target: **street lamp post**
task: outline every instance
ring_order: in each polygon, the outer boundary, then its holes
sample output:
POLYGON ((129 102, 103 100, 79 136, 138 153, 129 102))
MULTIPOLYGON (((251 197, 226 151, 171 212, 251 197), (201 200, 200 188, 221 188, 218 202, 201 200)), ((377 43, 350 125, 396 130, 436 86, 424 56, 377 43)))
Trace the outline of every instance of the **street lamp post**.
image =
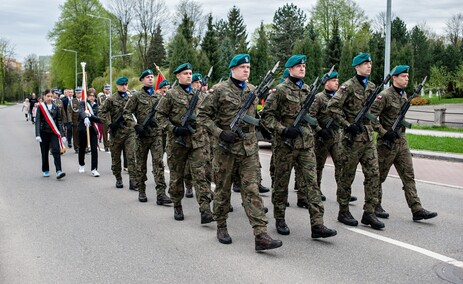
POLYGON ((99 16, 88 14, 90 16, 96 18, 104 19, 109 21, 109 57, 110 79, 110 91, 112 94, 112 44, 111 23, 111 19, 109 18, 99 16))
POLYGON ((64 49, 63 49, 64 51, 71 52, 75 53, 75 89, 77 89, 77 54, 78 52, 74 50, 64 49))

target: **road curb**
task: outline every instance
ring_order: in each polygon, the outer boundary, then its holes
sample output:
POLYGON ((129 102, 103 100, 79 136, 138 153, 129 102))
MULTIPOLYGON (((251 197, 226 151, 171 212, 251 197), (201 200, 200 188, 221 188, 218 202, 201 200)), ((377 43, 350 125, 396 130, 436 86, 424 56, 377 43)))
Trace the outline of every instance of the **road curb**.
POLYGON ((430 152, 425 152, 417 150, 411 150, 411 153, 413 157, 418 158, 423 158, 446 161, 463 163, 463 155, 459 154, 446 153, 442 153, 434 152, 436 153, 430 152))

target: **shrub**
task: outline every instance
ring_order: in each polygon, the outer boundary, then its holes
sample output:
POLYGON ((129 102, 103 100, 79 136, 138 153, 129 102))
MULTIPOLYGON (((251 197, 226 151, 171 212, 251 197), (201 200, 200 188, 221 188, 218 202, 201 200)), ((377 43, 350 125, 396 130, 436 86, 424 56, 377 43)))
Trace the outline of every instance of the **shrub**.
POLYGON ((429 99, 428 99, 421 97, 416 97, 412 99, 411 104, 412 105, 426 105, 430 103, 429 99))

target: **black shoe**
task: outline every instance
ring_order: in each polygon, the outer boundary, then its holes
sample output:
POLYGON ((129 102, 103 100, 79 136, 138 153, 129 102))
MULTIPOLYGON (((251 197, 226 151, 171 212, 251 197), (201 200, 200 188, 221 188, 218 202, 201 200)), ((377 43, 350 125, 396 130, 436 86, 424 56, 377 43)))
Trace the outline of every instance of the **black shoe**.
POLYGON ((290 234, 290 230, 286 223, 285 224, 285 219, 281 218, 277 218, 279 219, 276 219, 276 228, 278 233, 282 235, 288 235, 290 234))
POLYGON ((308 208, 308 203, 307 199, 298 199, 297 202, 297 206, 301 208, 308 208))
POLYGON ((109 152, 109 148, 107 147, 104 148, 105 152, 109 152))
POLYGON ((129 180, 129 189, 132 190, 137 191, 138 189, 136 181, 132 180, 129 180))
POLYGON ((172 203, 171 199, 164 193, 157 196, 157 205, 161 205, 170 204, 172 203))
POLYGON ((357 201, 357 197, 355 196, 351 196, 350 198, 350 202, 357 201))
POLYGON ((234 210, 233 206, 231 204, 229 207, 229 212, 233 212, 234 210))
POLYGON ((145 192, 143 191, 144 192, 139 192, 139 196, 138 198, 139 202, 147 202, 148 200, 145 192))
POLYGON ((361 223, 365 225, 371 225, 372 228, 377 230, 381 229, 385 227, 385 224, 377 219, 377 218, 374 213, 372 213, 364 212, 361 221, 361 223))
POLYGON ((435 217, 438 216, 437 212, 432 212, 427 210, 423 208, 418 211, 413 213, 413 220, 416 221, 424 219, 430 219, 435 217))
POLYGON ((116 188, 123 188, 123 181, 121 180, 117 180, 116 183, 116 188))
POLYGON ((377 217, 379 218, 383 218, 385 219, 389 217, 389 213, 388 213, 382 208, 381 204, 378 204, 375 208, 375 212, 374 212, 377 217))
POLYGON ((68 148, 72 148, 72 144, 68 144, 68 148))
POLYGON ((273 249, 277 248, 282 246, 282 241, 280 240, 275 240, 270 237, 267 233, 261 233, 255 237, 255 250, 258 251, 273 249))
POLYGON ((217 230, 217 239, 218 239, 220 243, 225 244, 231 244, 232 242, 232 240, 229 234, 226 226, 223 226, 219 227, 218 225, 217 230))
POLYGON ((338 221, 346 225, 351 226, 356 226, 358 225, 358 221, 351 215, 350 211, 345 211, 347 212, 339 212, 338 215, 338 221))
POLYGON ((289 202, 286 202, 286 207, 289 207, 290 206, 289 202))
POLYGON ((270 189, 266 187, 261 184, 259 184, 259 193, 265 193, 270 191, 270 189))
POLYGON ((263 210, 265 214, 268 213, 268 207, 265 207, 264 205, 263 210))
POLYGON ((75 154, 78 154, 79 153, 79 149, 77 148, 75 148, 75 154))
POLYGON ((234 183, 233 184, 232 190, 235 192, 240 192, 240 186, 238 184, 234 183))
POLYGON ((174 219, 178 221, 183 221, 184 219, 183 209, 181 205, 177 206, 174 206, 174 219))
POLYGON ((326 201, 326 197, 322 192, 321 194, 321 199, 322 201, 326 201))
POLYGON ((333 229, 330 229, 323 225, 316 225, 311 228, 312 231, 311 236, 313 238, 324 238, 331 237, 337 235, 337 231, 333 229))
POLYGON ((189 198, 193 198, 193 196, 194 196, 192 187, 187 187, 186 190, 185 197, 189 198))
POLYGON ((208 209, 202 212, 201 213, 201 224, 205 224, 213 222, 213 217, 212 213, 210 209, 208 209))

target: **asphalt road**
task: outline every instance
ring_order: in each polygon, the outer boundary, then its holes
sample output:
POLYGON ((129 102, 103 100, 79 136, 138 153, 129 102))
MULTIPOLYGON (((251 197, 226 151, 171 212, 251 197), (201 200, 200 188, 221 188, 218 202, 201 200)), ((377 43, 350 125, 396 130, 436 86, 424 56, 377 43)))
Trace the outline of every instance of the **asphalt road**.
MULTIPOLYGON (((25 122, 19 106, 0 108, 0 283, 418 283, 449 283, 444 277, 454 283, 463 283, 463 187, 454 187, 418 181, 419 194, 426 209, 438 211, 439 217, 425 222, 413 222, 402 192, 400 180, 389 177, 384 186, 384 207, 391 215, 384 230, 378 231, 365 226, 348 227, 336 221, 337 209, 333 168, 327 165, 324 173, 322 189, 328 199, 325 203, 325 224, 337 230, 338 236, 324 240, 310 239, 309 216, 307 210, 295 207, 296 195, 290 184, 290 206, 287 210, 287 222, 291 230, 290 236, 279 236, 275 231, 270 194, 263 195, 263 200, 270 210, 269 234, 283 241, 283 248, 256 254, 251 228, 242 207, 239 194, 231 193, 235 212, 229 214, 229 231, 233 239, 233 245, 222 245, 216 239, 214 224, 200 225, 200 217, 195 199, 184 199, 185 221, 174 221, 172 206, 156 206, 153 177, 148 177, 148 203, 142 204, 137 201, 137 193, 128 190, 128 174, 124 175, 125 189, 116 189, 110 169, 110 154, 99 152, 99 178, 91 177, 88 165, 86 174, 78 174, 77 155, 70 151, 62 156, 63 168, 67 175, 63 180, 41 177, 39 145, 35 141, 32 124, 25 122)), ((264 185, 270 186, 268 167, 270 157, 268 149, 261 149, 264 185)), ((362 174, 358 173, 352 191, 363 201, 362 174)), ((351 212, 358 220, 362 217, 362 203, 358 201, 351 205, 351 212)))

